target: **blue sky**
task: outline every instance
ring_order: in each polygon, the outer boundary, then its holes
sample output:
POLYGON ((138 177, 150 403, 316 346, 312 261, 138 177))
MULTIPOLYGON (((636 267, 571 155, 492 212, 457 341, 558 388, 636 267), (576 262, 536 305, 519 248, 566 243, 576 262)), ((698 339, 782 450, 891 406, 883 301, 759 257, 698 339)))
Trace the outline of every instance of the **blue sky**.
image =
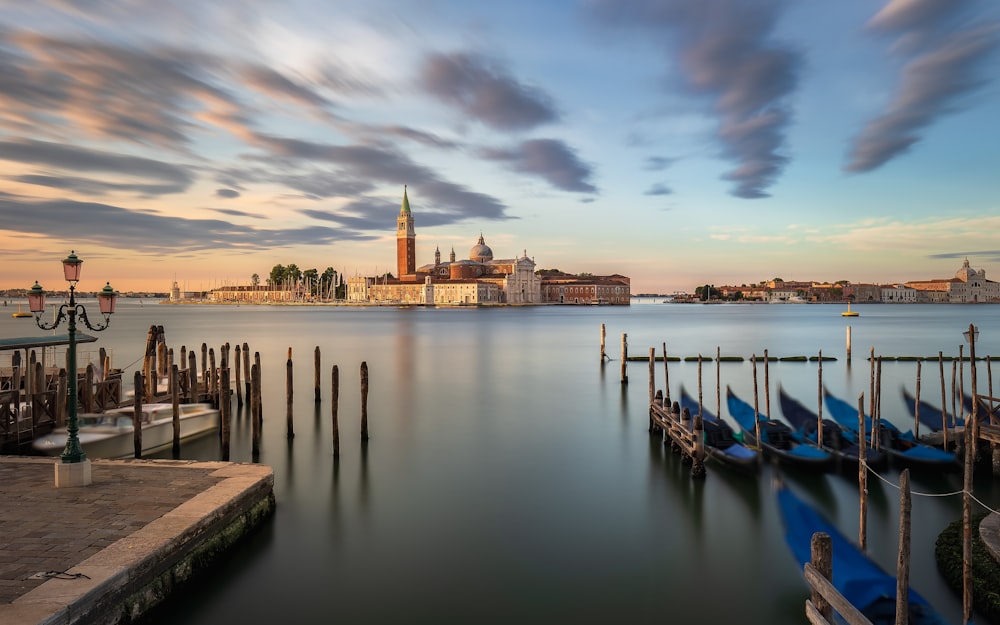
POLYGON ((1000 85, 1000 4, 986 0, 797 1, 757 0, 608 0, 488 3, 431 1, 217 1, 181 2, 40 0, 0 3, 0 288, 61 282, 58 262, 72 248, 88 263, 80 288, 110 280, 118 289, 167 289, 174 278, 190 289, 241 283, 279 263, 364 274, 395 270, 394 226, 405 184, 416 220, 418 264, 432 262, 435 247, 465 257, 481 232, 497 257, 532 256, 540 268, 632 276, 634 293, 691 290, 699 284, 751 283, 770 278, 888 282, 951 276, 966 256, 990 278, 1000 278, 1000 85))

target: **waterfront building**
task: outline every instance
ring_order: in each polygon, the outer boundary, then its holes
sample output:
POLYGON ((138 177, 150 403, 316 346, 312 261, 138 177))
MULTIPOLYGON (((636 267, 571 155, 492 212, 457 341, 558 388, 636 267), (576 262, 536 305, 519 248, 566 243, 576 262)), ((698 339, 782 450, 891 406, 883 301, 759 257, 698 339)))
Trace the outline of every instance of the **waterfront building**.
POLYGON ((415 221, 405 189, 396 227, 397 251, 397 277, 374 278, 358 277, 348 279, 347 297, 349 302, 389 303, 423 305, 516 305, 550 303, 608 303, 629 305, 630 301, 630 286, 628 277, 618 275, 604 276, 560 274, 556 276, 538 276, 534 259, 528 256, 526 251, 514 258, 494 258, 494 253, 481 233, 466 258, 458 259, 453 247, 447 260, 442 260, 440 247, 435 248, 433 262, 417 267, 416 262, 417 255, 415 221))
POLYGON ((599 304, 630 305, 630 278, 617 274, 607 276, 577 275, 567 274, 560 272, 547 272, 542 277, 542 301, 546 303, 573 304, 599 304))
POLYGON ((881 287, 875 284, 857 283, 844 286, 844 296, 848 299, 857 302, 881 302, 881 287))
POLYGON ((881 302, 886 303, 917 303, 917 290, 902 284, 895 284, 893 285, 882 285, 880 288, 881 302))
POLYGON ((970 303, 991 302, 1000 302, 1000 283, 986 279, 985 269, 974 270, 970 265, 968 258, 965 258, 963 264, 952 278, 908 282, 904 285, 915 289, 917 293, 917 300, 923 302, 970 303))

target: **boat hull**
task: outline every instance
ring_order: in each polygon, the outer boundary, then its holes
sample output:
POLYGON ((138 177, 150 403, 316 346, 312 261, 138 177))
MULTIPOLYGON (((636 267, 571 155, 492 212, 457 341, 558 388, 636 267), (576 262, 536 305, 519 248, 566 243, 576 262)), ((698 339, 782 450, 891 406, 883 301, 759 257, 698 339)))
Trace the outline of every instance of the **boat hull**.
MULTIPOLYGON (((135 456, 134 429, 131 416, 132 409, 121 409, 98 415, 81 415, 81 424, 78 434, 81 446, 89 458, 121 458, 135 456)), ((170 449, 173 444, 173 430, 172 407, 159 405, 158 409, 150 409, 151 419, 141 427, 143 454, 151 454, 170 449)), ((217 431, 220 423, 219 411, 202 404, 185 404, 181 406, 180 427, 180 441, 185 442, 217 431)), ((37 452, 52 456, 61 455, 64 451, 68 435, 65 428, 60 428, 45 436, 35 439, 32 446, 37 452)))

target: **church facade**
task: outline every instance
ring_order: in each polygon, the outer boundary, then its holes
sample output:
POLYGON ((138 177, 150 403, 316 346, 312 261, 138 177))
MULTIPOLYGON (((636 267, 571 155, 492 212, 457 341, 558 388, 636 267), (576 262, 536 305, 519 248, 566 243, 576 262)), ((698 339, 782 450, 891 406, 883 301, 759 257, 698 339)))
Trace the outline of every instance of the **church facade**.
POLYGON ((442 261, 440 249, 436 249, 433 263, 416 267, 416 241, 415 224, 405 188, 402 203, 397 220, 397 279, 357 277, 348 279, 348 301, 358 302, 432 305, 541 304, 541 287, 539 278, 535 273, 535 262, 525 253, 520 257, 496 260, 482 233, 466 259, 457 260, 453 248, 447 261, 442 261))
POLYGON ((397 278, 354 277, 347 280, 347 301, 357 303, 383 303, 425 305, 529 305, 547 303, 601 303, 630 304, 629 279, 623 276, 576 276, 565 274, 549 277, 537 275, 535 261, 525 251, 518 257, 497 259, 481 234, 470 250, 468 258, 458 259, 453 247, 447 260, 442 260, 440 249, 435 250, 433 263, 417 266, 415 225, 405 188, 396 228, 397 250, 397 278))

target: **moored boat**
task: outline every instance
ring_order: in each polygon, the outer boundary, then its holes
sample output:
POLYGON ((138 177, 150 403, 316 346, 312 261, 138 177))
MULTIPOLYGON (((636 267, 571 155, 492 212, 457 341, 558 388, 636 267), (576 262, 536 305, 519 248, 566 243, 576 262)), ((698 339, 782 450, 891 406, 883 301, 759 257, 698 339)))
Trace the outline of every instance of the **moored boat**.
POLYGON ((750 446, 760 446, 768 456, 787 466, 801 470, 824 472, 835 468, 835 459, 833 454, 816 446, 797 441, 792 430, 788 425, 769 418, 766 414, 755 412, 754 408, 735 395, 727 385, 727 404, 730 414, 739 425, 743 433, 744 442, 750 446), (759 421, 760 441, 757 440, 755 421, 759 421))
MULTIPOLYGON (((703 427, 705 439, 705 450, 709 457, 727 466, 741 471, 754 473, 759 471, 761 463, 761 454, 756 450, 748 447, 736 439, 732 428, 729 424, 706 409, 702 405, 701 410, 703 427)), ((687 408, 692 415, 698 414, 699 410, 698 402, 688 395, 682 386, 680 392, 680 408, 687 408)))
MULTIPOLYGON (((877 438, 878 448, 888 454, 892 462, 900 468, 925 469, 958 469, 958 462, 955 453, 927 445, 917 440, 911 431, 902 431, 889 421, 881 419, 877 438)), ((858 410, 847 402, 833 395, 824 387, 824 398, 832 418, 847 429, 858 428, 858 410)), ((864 415, 866 437, 871 445, 873 427, 873 422, 870 416, 864 415)))
MULTIPOLYGON (((119 458, 134 456, 134 408, 128 407, 111 410, 103 413, 83 414, 78 417, 78 438, 85 453, 92 458, 119 458)), ((153 453, 171 448, 173 441, 173 409, 171 404, 143 404, 141 426, 143 454, 153 453)), ((219 411, 206 402, 179 405, 180 438, 182 442, 213 432, 220 426, 219 411)), ((67 428, 58 428, 49 434, 35 439, 32 444, 35 451, 48 455, 60 455, 64 451, 67 439, 67 428)))
MULTIPOLYGON (((847 429, 832 419, 823 418, 822 423, 822 447, 835 455, 842 469, 857 468, 861 452, 858 435, 852 430, 847 429)), ((803 439, 812 443, 818 443, 818 414, 805 407, 803 404, 786 393, 783 387, 779 386, 779 400, 783 416, 803 439)), ((887 466, 889 457, 884 453, 866 446, 865 452, 866 464, 873 469, 880 470, 887 466)))
MULTIPOLYGON (((838 528, 783 484, 778 484, 776 488, 779 509, 781 514, 786 542, 801 570, 811 559, 811 540, 814 533, 823 532, 830 536, 832 547, 832 582, 840 594, 875 625, 889 625, 896 622, 896 577, 886 572, 843 534, 838 528)), ((908 622, 914 625, 944 625, 947 621, 911 586, 908 590, 908 622)))

